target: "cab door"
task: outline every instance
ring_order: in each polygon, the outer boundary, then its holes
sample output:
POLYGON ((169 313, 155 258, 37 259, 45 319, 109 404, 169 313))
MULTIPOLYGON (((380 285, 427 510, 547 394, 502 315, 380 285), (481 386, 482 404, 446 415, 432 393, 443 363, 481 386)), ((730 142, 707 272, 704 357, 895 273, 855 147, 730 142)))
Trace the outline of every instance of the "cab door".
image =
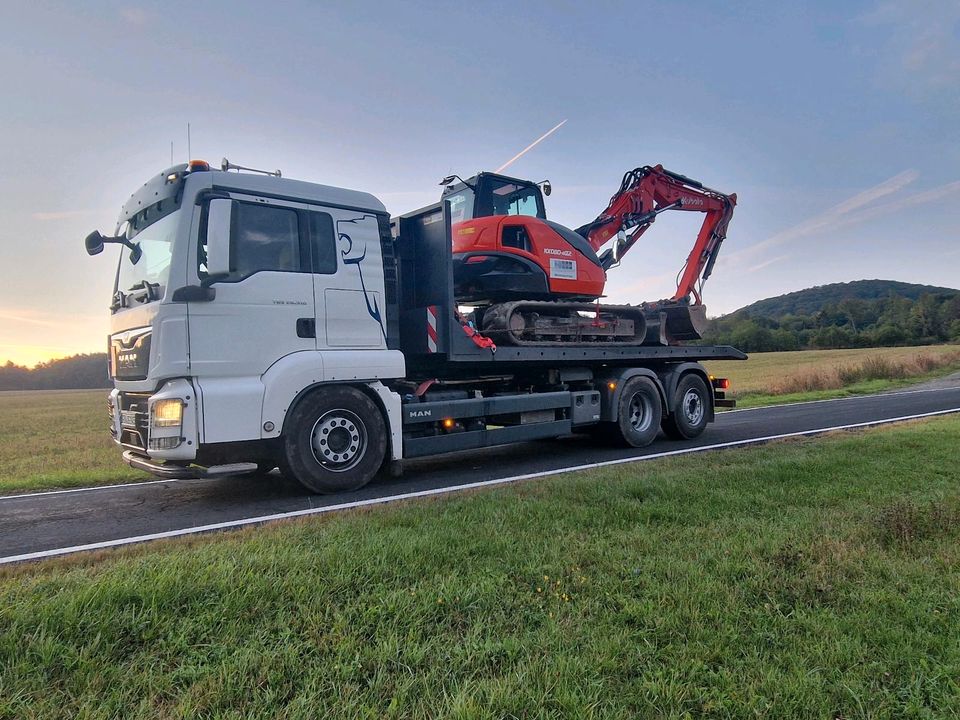
MULTIPOLYGON (((190 360, 192 375, 200 377, 258 379, 274 362, 291 353, 316 350, 316 319, 312 261, 304 211, 295 205, 252 197, 236 196, 232 199, 229 226, 229 270, 212 285, 216 295, 208 302, 191 303, 189 309, 190 360)), ((204 279, 207 245, 205 216, 201 216, 199 232, 199 276, 204 279)))

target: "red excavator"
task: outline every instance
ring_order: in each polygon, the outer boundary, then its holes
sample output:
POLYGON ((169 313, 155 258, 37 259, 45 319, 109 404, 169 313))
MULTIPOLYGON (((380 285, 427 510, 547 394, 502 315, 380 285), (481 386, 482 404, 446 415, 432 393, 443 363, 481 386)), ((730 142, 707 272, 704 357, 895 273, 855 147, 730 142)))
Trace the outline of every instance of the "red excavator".
POLYGON ((459 303, 475 307, 470 319, 477 331, 500 343, 516 345, 563 345, 575 342, 666 344, 700 338, 706 318, 700 294, 703 282, 710 276, 736 203, 736 194, 726 195, 657 165, 627 171, 619 188, 599 217, 574 231, 546 219, 543 196, 551 194, 549 182, 535 183, 492 173, 481 173, 465 181, 455 175, 444 179, 444 200, 449 203, 452 223, 455 295, 459 303), (671 298, 637 306, 600 304, 608 270, 614 268, 661 213, 669 209, 705 213, 705 219, 681 274, 675 294, 671 298), (612 245, 597 255, 612 240, 612 245))

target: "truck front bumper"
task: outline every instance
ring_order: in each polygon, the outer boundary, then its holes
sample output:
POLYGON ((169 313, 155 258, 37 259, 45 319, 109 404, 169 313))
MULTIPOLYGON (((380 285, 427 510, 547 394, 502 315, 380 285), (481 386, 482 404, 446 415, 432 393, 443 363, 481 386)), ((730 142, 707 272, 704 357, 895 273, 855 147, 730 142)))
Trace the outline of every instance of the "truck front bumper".
POLYGON ((236 463, 206 467, 168 463, 162 463, 129 450, 123 453, 123 460, 132 467, 166 479, 178 479, 201 478, 226 475, 236 475, 253 473, 257 471, 258 467, 256 463, 236 463))

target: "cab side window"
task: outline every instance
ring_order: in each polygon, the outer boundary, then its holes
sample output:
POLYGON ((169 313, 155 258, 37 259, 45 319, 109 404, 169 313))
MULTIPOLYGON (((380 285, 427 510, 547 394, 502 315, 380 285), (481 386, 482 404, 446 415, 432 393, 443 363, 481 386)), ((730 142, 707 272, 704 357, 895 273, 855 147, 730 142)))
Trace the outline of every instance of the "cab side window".
POLYGON ((231 235, 233 270, 243 278, 258 271, 298 271, 302 269, 298 213, 294 209, 240 202, 234 206, 232 231, 231 235))
POLYGON ((332 216, 326 213, 309 210, 306 214, 313 262, 313 272, 320 274, 334 274, 337 270, 336 243, 332 216))

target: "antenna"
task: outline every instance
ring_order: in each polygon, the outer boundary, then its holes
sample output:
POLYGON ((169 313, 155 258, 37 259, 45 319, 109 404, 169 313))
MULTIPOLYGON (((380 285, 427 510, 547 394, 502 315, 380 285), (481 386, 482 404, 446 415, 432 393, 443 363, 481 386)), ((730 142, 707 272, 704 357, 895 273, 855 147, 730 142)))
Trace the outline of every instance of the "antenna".
POLYGON ((192 157, 191 144, 190 124, 188 121, 187 126, 187 138, 188 152, 188 156, 187 161, 188 159, 188 163, 192 157))
POLYGON ((170 161, 171 167, 174 163, 174 143, 171 139, 170 146, 170 161))

